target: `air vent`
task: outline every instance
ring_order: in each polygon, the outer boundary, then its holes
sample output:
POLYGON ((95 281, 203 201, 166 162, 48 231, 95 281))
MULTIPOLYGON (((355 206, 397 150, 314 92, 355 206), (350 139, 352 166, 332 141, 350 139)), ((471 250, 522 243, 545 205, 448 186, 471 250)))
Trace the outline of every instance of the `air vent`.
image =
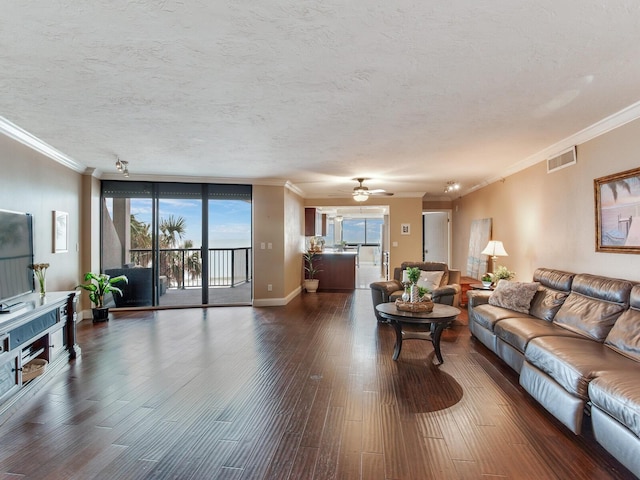
POLYGON ((547 173, 551 173, 566 167, 576 164, 576 147, 574 146, 569 149, 552 158, 547 159, 547 173))

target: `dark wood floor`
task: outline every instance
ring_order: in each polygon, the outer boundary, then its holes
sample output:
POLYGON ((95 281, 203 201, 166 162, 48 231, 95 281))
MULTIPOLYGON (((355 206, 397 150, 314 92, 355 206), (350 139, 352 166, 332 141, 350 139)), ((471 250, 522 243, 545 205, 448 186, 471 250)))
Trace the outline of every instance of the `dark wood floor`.
POLYGON ((107 324, 80 323, 78 340, 83 354, 70 368, 56 375, 26 406, 0 426, 0 479, 444 479, 621 479, 633 477, 593 441, 590 431, 576 438, 538 406, 518 385, 516 375, 470 337, 467 327, 459 322, 444 334, 442 348, 446 363, 435 367, 431 344, 417 340, 405 342, 399 362, 391 359, 394 335, 389 325, 376 325, 368 290, 348 294, 334 293, 304 294, 285 307, 256 308, 238 307, 119 313, 107 324))

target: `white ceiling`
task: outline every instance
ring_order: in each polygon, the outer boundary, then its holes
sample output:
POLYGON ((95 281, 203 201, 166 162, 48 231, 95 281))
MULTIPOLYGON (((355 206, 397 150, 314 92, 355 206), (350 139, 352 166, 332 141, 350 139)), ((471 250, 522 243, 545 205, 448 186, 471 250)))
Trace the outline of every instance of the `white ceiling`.
POLYGON ((498 177, 589 126, 640 100, 640 3, 636 0, 470 0, 464 1, 366 0, 263 0, 257 1, 93 0, 3 1, 0 27, 0 115, 70 157, 82 167, 96 168, 104 178, 115 178, 115 156, 128 161, 132 179, 196 176, 262 184, 283 184, 288 180, 308 198, 347 193, 355 186, 354 177, 371 177, 366 185, 405 195, 442 196, 446 181, 458 180, 466 191, 498 177))

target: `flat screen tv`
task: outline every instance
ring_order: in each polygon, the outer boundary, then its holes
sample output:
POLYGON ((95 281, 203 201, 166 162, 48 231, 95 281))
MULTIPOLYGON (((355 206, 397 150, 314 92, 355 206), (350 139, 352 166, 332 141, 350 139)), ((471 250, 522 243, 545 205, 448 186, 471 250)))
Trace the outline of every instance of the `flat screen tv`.
POLYGON ((0 210, 0 304, 9 304, 20 296, 34 291, 34 278, 33 271, 30 267, 33 263, 33 223, 31 214, 0 210))

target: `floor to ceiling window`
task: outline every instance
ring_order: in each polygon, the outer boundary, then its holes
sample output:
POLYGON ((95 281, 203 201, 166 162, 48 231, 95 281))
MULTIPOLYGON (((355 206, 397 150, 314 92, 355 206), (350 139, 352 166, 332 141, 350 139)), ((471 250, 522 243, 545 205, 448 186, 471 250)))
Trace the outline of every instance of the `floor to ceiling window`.
POLYGON ((233 185, 104 181, 102 185, 102 270, 112 275, 123 274, 129 278, 129 284, 125 286, 122 298, 114 297, 115 306, 180 306, 210 304, 249 304, 252 298, 251 283, 252 276, 251 227, 251 185, 233 185))

